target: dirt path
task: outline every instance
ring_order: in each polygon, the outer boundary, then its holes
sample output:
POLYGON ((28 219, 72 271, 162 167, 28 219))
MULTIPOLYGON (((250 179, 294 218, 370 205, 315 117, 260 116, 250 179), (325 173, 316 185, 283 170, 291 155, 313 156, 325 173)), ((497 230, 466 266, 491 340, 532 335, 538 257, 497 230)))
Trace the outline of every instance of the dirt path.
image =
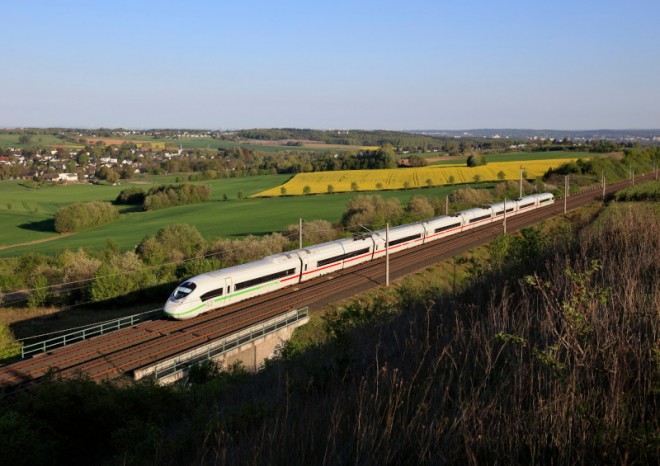
POLYGON ((0 250, 29 245, 42 243, 51 241, 63 238, 72 234, 73 233, 62 233, 60 235, 48 238, 28 242, 9 245, 0 245, 0 250))

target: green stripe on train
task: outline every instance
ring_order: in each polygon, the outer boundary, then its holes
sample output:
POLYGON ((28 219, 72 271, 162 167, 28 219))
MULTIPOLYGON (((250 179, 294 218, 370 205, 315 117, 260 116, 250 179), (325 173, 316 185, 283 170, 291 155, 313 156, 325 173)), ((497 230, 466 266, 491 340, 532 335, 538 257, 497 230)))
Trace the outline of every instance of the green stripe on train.
MULTIPOLYGON (((275 285, 282 282, 282 280, 279 281, 267 283, 243 290, 239 292, 222 297, 216 298, 213 302, 218 302, 237 296, 244 294, 263 288, 275 285)), ((192 312, 196 311, 205 306, 205 304, 196 307, 190 310, 183 312, 175 314, 170 314, 174 316, 179 316, 188 314, 192 312)))

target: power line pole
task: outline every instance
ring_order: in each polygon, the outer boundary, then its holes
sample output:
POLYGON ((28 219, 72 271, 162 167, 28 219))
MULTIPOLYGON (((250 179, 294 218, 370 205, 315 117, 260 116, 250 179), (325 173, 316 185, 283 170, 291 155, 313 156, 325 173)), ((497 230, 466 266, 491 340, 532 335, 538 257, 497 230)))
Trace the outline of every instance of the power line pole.
POLYGON ((564 214, 568 213, 567 212, 567 199, 569 191, 569 186, 568 175, 566 175, 565 178, 564 200, 564 214))
POLYGON ((603 202, 605 201, 606 189, 606 179, 604 173, 604 169, 602 172, 602 194, 603 202))
POLYGON ((507 217, 506 216, 507 212, 506 205, 506 198, 504 198, 504 210, 503 229, 503 234, 505 235, 507 234, 506 221, 507 217))
POLYGON ((385 244, 386 250, 386 287, 389 287, 389 221, 386 225, 386 246, 385 244))
POLYGON ((519 189, 519 198, 522 198, 523 196, 523 170, 521 166, 520 172, 519 189))
POLYGON ((302 230, 302 218, 299 218, 299 249, 302 249, 303 245, 302 236, 303 235, 302 230))
POLYGON ((445 201, 445 215, 449 215, 449 203, 448 196, 447 194, 445 201))

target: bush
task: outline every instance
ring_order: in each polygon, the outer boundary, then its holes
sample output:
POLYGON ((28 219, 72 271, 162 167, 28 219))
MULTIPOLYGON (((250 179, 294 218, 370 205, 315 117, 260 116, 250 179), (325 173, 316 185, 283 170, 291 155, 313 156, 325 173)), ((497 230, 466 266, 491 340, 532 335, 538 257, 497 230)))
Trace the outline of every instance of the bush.
POLYGON ((148 211, 175 206, 191 204, 209 201, 211 194, 210 187, 203 185, 194 185, 186 183, 180 185, 166 185, 153 188, 148 191, 144 200, 144 209, 148 211))
POLYGON ((225 267, 236 265, 261 259, 267 256, 279 253, 285 251, 290 244, 289 240, 279 233, 273 233, 273 234, 261 237, 256 237, 251 235, 241 240, 232 240, 224 239, 216 240, 209 248, 208 252, 217 256, 225 267))
POLYGON ((131 187, 121 191, 115 201, 115 204, 119 204, 138 205, 143 204, 145 199, 145 193, 143 189, 138 187, 131 187))
POLYGON ((477 154, 475 155, 471 155, 467 157, 467 166, 470 167, 475 167, 482 166, 487 164, 487 161, 485 157, 481 154, 477 154))
POLYGON ((165 226, 158 231, 155 236, 148 236, 137 246, 137 252, 144 262, 151 265, 161 264, 167 262, 175 262, 201 255, 205 246, 205 241, 197 229, 193 226, 185 224, 165 226))
POLYGON ((11 359, 21 354, 21 343, 15 340, 15 338, 11 330, 7 325, 0 323, 0 361, 11 359))
POLYGON ((144 289, 155 285, 157 281, 153 272, 149 269, 145 268, 143 263, 135 252, 130 251, 114 256, 111 258, 109 263, 101 266, 97 271, 89 290, 90 298, 91 302, 99 302, 127 295, 132 292, 144 289))
POLYGON ((430 201, 426 197, 420 196, 412 196, 409 200, 405 210, 404 222, 415 222, 433 217, 435 213, 434 208, 430 201))
POLYGON ((55 214, 55 230, 60 233, 76 232, 106 224, 116 220, 119 216, 119 212, 108 202, 98 201, 92 201, 90 202, 78 202, 58 209, 55 214))
POLYGON ((380 228, 384 227, 386 223, 395 224, 403 212, 400 202, 395 198, 383 201, 382 197, 373 195, 366 196, 358 196, 347 203, 347 209, 342 215, 341 223, 348 228, 357 229, 362 225, 371 228, 380 228))
MULTIPOLYGON (((303 240, 305 245, 313 245, 338 239, 339 235, 339 231, 335 230, 330 222, 323 220, 316 220, 308 222, 304 222, 303 227, 303 240)), ((288 226, 287 226, 283 233, 288 239, 298 245, 299 229, 299 224, 293 224, 288 226)))

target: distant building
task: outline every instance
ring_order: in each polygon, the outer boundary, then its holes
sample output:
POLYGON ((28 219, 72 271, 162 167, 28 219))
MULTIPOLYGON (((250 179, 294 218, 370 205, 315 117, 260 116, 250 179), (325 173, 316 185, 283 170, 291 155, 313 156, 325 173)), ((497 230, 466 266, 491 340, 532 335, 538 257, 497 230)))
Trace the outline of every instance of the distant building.
POLYGON ((57 175, 57 181, 68 182, 77 182, 78 180, 78 175, 75 173, 61 173, 57 175))

